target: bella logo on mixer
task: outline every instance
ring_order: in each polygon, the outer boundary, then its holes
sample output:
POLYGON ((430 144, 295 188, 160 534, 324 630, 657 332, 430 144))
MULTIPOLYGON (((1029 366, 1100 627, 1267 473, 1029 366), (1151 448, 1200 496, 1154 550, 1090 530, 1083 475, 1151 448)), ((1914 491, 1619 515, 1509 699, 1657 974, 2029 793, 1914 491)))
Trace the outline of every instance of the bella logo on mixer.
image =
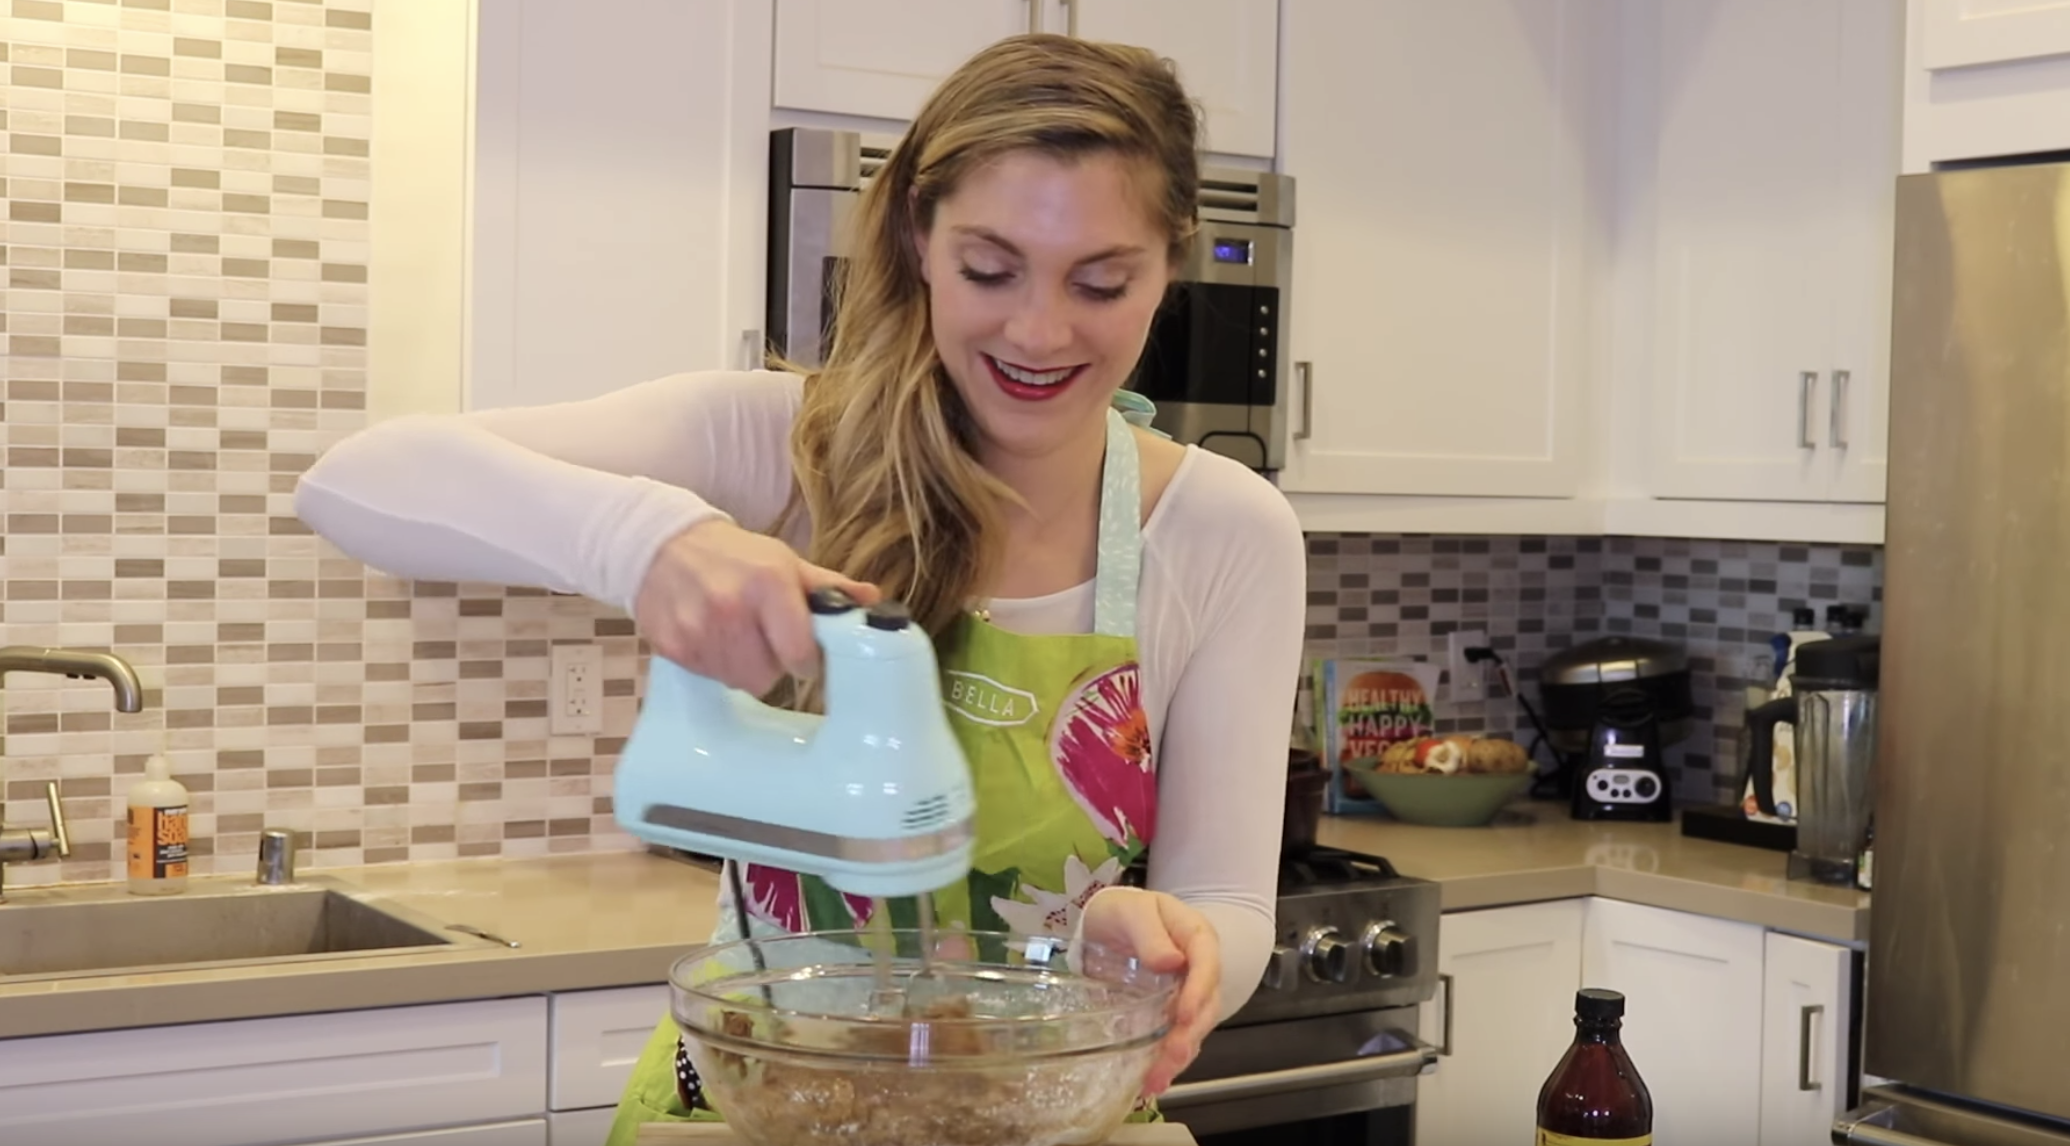
POLYGON ((1035 716, 1038 709, 1033 693, 1008 686, 983 675, 960 671, 948 671, 946 702, 951 711, 973 722, 994 726, 1007 727, 1025 724, 1035 716))

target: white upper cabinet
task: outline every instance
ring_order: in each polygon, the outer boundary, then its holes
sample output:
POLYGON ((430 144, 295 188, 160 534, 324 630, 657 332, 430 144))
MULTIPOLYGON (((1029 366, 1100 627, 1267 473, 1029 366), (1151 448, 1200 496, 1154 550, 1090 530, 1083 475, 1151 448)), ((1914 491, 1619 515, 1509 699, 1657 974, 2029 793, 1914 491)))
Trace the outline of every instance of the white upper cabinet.
POLYGON ((2070 54, 2070 0, 1912 0, 1922 9, 1923 21, 1919 30, 1922 62, 1928 69, 1942 69, 2070 54))
POLYGON ((762 244, 741 241, 760 230, 766 179, 767 112, 715 114, 766 83, 766 70, 738 57, 737 36, 753 40, 754 0, 616 0, 611 20, 600 20, 591 5, 564 0, 481 5, 475 133, 474 306, 468 401, 470 408, 538 403, 609 391, 676 371, 742 366, 743 331, 759 326, 762 244))
MULTIPOLYGON (((1900 73, 1898 13, 1889 0, 1661 0, 1632 10, 1632 69, 1625 103, 1634 115, 1658 114, 1633 155, 1635 206, 1653 208, 1651 312, 1633 325, 1652 340, 1650 377, 1636 381, 1632 397, 1649 402, 1652 456, 1645 491, 1656 497, 1764 501, 1882 501, 1884 484, 1884 429, 1900 73)), ((1628 257, 1645 250, 1643 226, 1635 226, 1628 257)))
POLYGON ((1189 93, 1202 105, 1206 122, 1204 148, 1210 152, 1268 158, 1274 155, 1279 13, 1277 0, 1043 0, 1048 6, 1042 27, 1091 39, 1147 46, 1172 60, 1189 93))
POLYGON ((774 106, 783 109, 909 122, 939 83, 978 50, 1007 36, 1035 30, 1143 45, 1173 60, 1182 80, 1205 111, 1208 150, 1263 159, 1273 156, 1277 90, 1278 0, 776 0, 774 106))
POLYGON ((1908 11, 1903 168, 1908 174, 1929 171, 1936 163, 2070 149, 2070 0, 1905 0, 1908 11))
POLYGON ((615 0, 607 20, 586 0, 413 0, 387 8, 376 22, 369 342, 372 418, 587 398, 674 371, 738 366, 762 318, 771 0, 615 0))
POLYGON ((1558 499, 1575 495, 1587 470, 1586 403, 1604 235, 1603 206, 1592 199, 1606 180, 1611 115, 1603 102, 1615 39, 1608 6, 1574 0, 1365 0, 1355 4, 1287 6, 1281 168, 1297 181, 1289 357, 1296 363, 1288 461, 1279 484, 1297 493, 1467 495, 1558 499))
POLYGON ((782 108, 910 121, 938 84, 980 49, 1008 36, 1031 30, 1031 0, 776 0, 774 104, 782 108))

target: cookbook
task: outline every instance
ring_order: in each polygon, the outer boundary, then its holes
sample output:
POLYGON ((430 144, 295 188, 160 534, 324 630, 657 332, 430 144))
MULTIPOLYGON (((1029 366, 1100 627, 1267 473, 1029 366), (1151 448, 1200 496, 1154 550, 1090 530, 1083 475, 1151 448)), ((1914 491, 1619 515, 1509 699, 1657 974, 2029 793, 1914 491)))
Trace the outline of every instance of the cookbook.
POLYGON ((1435 704, 1442 666, 1408 657, 1382 658, 1322 658, 1312 662, 1311 675, 1317 726, 1314 732, 1330 777, 1325 793, 1325 811, 1332 814, 1378 812, 1383 808, 1362 786, 1346 764, 1353 760, 1376 759, 1393 743, 1436 733, 1435 704))

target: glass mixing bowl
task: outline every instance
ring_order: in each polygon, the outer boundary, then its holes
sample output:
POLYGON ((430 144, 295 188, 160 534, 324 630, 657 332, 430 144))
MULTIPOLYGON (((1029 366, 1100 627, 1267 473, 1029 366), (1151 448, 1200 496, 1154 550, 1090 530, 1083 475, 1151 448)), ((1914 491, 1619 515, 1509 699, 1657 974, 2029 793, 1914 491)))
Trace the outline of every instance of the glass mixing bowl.
POLYGON ((1164 1034, 1180 979, 1099 944, 998 933, 937 932, 936 955, 922 976, 919 931, 823 932, 744 940, 706 948, 676 961, 671 971, 672 1012, 711 1104, 749 1146, 1074 1146, 1103 1142, 1130 1113, 1164 1034), (888 957, 890 995, 879 972, 878 950, 888 957))

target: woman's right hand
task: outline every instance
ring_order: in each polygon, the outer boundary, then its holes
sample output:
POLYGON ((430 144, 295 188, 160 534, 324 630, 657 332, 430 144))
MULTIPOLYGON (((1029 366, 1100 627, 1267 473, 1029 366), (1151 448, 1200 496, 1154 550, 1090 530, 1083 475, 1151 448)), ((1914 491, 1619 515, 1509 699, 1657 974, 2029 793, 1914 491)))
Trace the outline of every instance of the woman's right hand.
POLYGON ((781 540, 747 530, 727 520, 715 519, 692 526, 663 545, 650 565, 635 600, 635 621, 641 634, 659 654, 697 674, 760 696, 788 673, 807 679, 817 673, 821 657, 806 604, 809 590, 836 587, 868 605, 881 595, 875 587, 807 562, 781 540))

